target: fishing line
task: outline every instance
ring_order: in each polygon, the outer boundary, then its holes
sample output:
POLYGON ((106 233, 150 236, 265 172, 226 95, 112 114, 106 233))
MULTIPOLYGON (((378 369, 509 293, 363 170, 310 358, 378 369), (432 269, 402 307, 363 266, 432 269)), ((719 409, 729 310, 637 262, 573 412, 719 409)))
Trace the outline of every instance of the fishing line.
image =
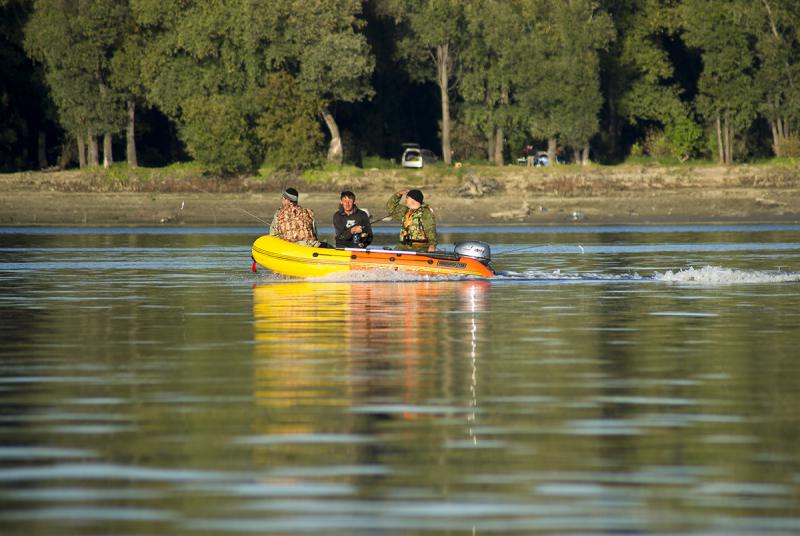
MULTIPOLYGON (((232 208, 239 210, 266 225, 270 227, 271 223, 248 211, 240 207, 236 206, 228 205, 232 208)), ((209 195, 213 195, 212 193, 199 187, 195 185, 190 185, 195 189, 201 192, 209 195)))
POLYGON ((547 244, 545 245, 536 245, 523 247, 503 252, 498 253, 497 256, 528 250, 533 249, 542 248, 552 246, 552 244, 547 244))
MULTIPOLYGON (((549 243, 544 245, 539 245, 527 246, 503 252, 498 253, 497 256, 528 250, 549 247, 553 246, 553 244, 549 243)), ((580 250, 581 254, 586 253, 582 245, 578 244, 576 247, 580 250)))

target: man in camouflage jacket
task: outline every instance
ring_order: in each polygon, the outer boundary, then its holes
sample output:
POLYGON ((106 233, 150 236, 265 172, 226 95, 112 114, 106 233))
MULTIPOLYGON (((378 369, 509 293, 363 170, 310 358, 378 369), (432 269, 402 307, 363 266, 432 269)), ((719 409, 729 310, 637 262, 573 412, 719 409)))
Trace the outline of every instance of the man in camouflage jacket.
POLYGON ((299 206, 299 194, 295 188, 288 188, 282 194, 281 207, 275 214, 272 221, 269 234, 291 242, 318 248, 321 244, 317 237, 317 233, 314 218, 314 212, 310 209, 299 206))
POLYGON ((437 236, 434 212, 428 205, 423 203, 424 195, 419 189, 397 191, 387 202, 386 208, 392 218, 400 221, 402 226, 397 249, 421 252, 432 252, 436 250, 437 242, 437 236), (405 203, 400 202, 405 194, 405 203))

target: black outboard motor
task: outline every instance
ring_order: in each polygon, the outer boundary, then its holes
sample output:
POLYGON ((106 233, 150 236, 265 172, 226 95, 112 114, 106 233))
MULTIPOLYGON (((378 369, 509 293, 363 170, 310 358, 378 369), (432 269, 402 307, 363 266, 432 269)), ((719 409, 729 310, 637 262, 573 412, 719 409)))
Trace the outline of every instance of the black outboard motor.
POLYGON ((491 252, 489 244, 481 241, 467 241, 456 244, 454 251, 457 255, 473 258, 486 265, 491 261, 491 252))

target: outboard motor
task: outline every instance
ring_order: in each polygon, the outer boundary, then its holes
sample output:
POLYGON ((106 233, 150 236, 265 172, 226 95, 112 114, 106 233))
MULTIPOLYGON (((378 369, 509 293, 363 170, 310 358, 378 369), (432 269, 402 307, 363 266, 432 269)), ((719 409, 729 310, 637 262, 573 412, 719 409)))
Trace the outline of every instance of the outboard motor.
POLYGON ((481 241, 466 241, 456 244, 455 247, 454 252, 459 255, 476 259, 484 264, 488 264, 491 260, 491 253, 489 244, 481 241))

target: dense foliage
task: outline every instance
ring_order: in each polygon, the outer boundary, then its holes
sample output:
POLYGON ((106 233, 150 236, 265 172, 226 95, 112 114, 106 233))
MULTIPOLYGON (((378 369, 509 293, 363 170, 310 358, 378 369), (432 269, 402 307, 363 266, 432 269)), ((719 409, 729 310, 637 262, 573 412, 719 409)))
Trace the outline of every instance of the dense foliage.
POLYGON ((713 159, 725 164, 763 156, 800 156, 800 3, 794 0, 295 0, 206 2, 201 0, 0 0, 0 170, 26 169, 76 159, 81 166, 99 165, 101 151, 108 166, 116 143, 124 146, 128 165, 137 165, 137 140, 151 145, 147 152, 176 155, 175 144, 213 173, 249 172, 261 165, 293 170, 370 155, 397 157, 401 141, 419 141, 442 153, 443 160, 482 158, 502 165, 528 145, 581 162, 617 162, 630 154, 713 159))

